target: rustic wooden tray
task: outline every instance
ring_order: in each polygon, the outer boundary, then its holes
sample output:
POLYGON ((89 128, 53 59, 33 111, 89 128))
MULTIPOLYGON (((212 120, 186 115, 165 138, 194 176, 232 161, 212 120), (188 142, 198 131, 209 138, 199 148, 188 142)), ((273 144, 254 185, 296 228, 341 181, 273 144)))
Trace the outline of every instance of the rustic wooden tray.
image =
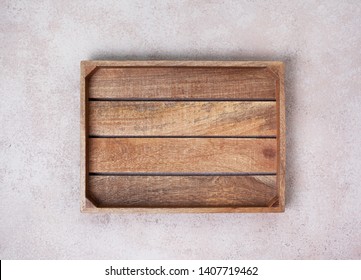
POLYGON ((285 204, 285 128, 284 67, 282 62, 206 61, 82 61, 81 66, 81 161, 82 211, 87 212, 141 211, 166 212, 283 212, 285 204))

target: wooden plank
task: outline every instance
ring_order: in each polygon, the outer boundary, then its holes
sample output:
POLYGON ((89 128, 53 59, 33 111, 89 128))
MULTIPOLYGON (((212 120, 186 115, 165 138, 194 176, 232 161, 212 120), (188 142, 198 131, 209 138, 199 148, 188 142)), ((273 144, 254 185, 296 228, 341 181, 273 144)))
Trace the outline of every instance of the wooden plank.
POLYGON ((125 102, 95 101, 89 103, 89 131, 90 135, 137 136, 245 136, 276 136, 277 121, 276 120, 276 102, 166 102, 157 102, 135 101, 125 102))
POLYGON ((80 62, 83 68, 90 67, 88 68, 95 67, 221 67, 225 68, 234 67, 240 67, 244 68, 257 67, 261 68, 268 67, 278 67, 283 63, 279 61, 247 61, 215 60, 151 60, 85 60, 80 62))
POLYGON ((266 207, 259 206, 261 207, 206 207, 208 206, 200 207, 153 207, 155 208, 147 207, 96 207, 93 203, 81 209, 83 213, 100 213, 107 214, 105 213, 127 214, 131 213, 132 214, 136 213, 143 214, 158 214, 163 213, 167 214, 178 213, 189 213, 193 214, 202 213, 277 213, 284 212, 284 208, 278 206, 266 207))
POLYGON ((285 191, 286 161, 286 108, 284 86, 284 73, 285 67, 283 63, 276 66, 269 67, 273 72, 277 78, 276 87, 277 109, 277 118, 278 122, 277 127, 277 137, 278 141, 277 152, 277 182, 279 197, 279 206, 282 212, 285 208, 285 191))
POLYGON ((275 89, 276 81, 273 75, 267 68, 247 67, 232 67, 228 68, 220 67, 98 67, 96 71, 90 77, 88 82, 89 98, 111 98, 134 99, 212 99, 247 99, 251 100, 264 99, 275 99, 275 89))
POLYGON ((91 197, 98 207, 200 207, 251 207, 255 206, 262 207, 267 207, 272 199, 277 195, 276 176, 90 176, 89 180, 88 195, 91 197))
POLYGON ((81 210, 83 211, 87 209, 86 200, 87 200, 86 196, 88 173, 87 151, 88 127, 87 101, 88 99, 86 87, 86 77, 88 73, 87 69, 89 64, 83 62, 81 63, 80 88, 80 180, 81 186, 80 190, 81 196, 81 210))
POLYGON ((229 172, 276 172, 276 153, 277 143, 276 139, 251 139, 229 138, 91 138, 89 141, 89 172, 147 172, 178 173, 206 173, 229 172))

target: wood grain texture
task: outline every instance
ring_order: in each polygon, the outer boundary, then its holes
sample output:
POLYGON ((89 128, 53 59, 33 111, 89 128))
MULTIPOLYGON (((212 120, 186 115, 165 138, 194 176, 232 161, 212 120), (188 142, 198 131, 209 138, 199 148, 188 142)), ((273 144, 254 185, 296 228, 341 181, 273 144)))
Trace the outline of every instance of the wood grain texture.
POLYGON ((284 86, 284 72, 285 70, 283 62, 279 66, 271 66, 269 67, 276 76, 277 78, 276 88, 277 108, 277 121, 278 119, 277 130, 277 182, 279 197, 279 202, 278 206, 283 212, 285 208, 285 190, 286 184, 285 180, 286 174, 286 106, 284 86))
POLYGON ((81 210, 83 211, 89 208, 86 204, 87 199, 86 196, 88 173, 87 149, 88 129, 87 107, 87 103, 88 96, 87 98, 86 83, 86 78, 88 74, 88 64, 81 62, 80 89, 80 182, 81 186, 80 190, 81 196, 81 210))
POLYGON ((284 63, 276 61, 81 61, 81 208, 84 213, 139 213, 143 212, 150 213, 268 213, 283 212, 285 208, 285 155, 286 137, 284 79, 284 63), (254 110, 239 104, 250 102, 255 103, 266 100, 265 104, 275 103, 274 109, 254 110), (272 139, 221 138, 225 137, 276 136, 272 139), (123 173, 116 176, 94 175, 98 172, 108 172, 123 173), (107 136, 112 135, 126 138, 88 138, 92 135, 102 137, 107 136), (97 106, 97 99, 114 101, 100 101, 113 105, 97 106), (208 103, 203 109, 189 104, 198 103, 208 103), (267 124, 260 121, 263 117, 276 120, 267 124), (155 136, 182 136, 185 138, 160 138, 155 136), (132 118, 120 118, 119 114, 126 114, 132 118), (117 106, 127 102, 135 106, 117 106), (266 182, 261 182, 259 178, 271 178, 266 182), (270 117, 266 110, 272 110, 270 117), (174 108, 171 113, 167 106, 174 108), (270 174, 259 176, 255 173, 270 174), (141 122, 140 127, 133 123, 141 122), (250 173, 241 176, 237 173, 250 173), (162 106, 154 106, 155 102, 162 106), (217 111, 222 115, 217 117, 217 111))
POLYGON ((249 207, 206 207, 208 206, 200 207, 96 207, 94 203, 86 199, 86 206, 81 209, 82 213, 100 213, 107 214, 105 213, 128 214, 140 213, 145 214, 158 214, 163 213, 167 214, 186 213, 192 214, 201 213, 279 213, 284 212, 284 209, 278 206, 266 207, 261 206, 249 207))
POLYGON ((88 81, 89 98, 151 99, 237 99, 247 99, 251 100, 264 99, 275 99, 275 88, 276 82, 273 75, 267 68, 239 67, 231 67, 229 68, 217 67, 114 67, 99 67, 88 81))
POLYGON ((89 134, 92 135, 104 136, 108 135, 113 136, 276 136, 277 131, 276 108, 276 102, 166 102, 157 102, 135 101, 125 102, 95 101, 89 103, 89 134))
POLYGON ((89 172, 151 172, 174 173, 202 173, 225 172, 276 172, 276 153, 277 143, 276 139, 202 138, 91 138, 89 141, 89 172))
POLYGON ((276 176, 90 176, 89 181, 88 193, 98 207, 208 207, 248 207, 259 206, 268 207, 271 200, 277 195, 276 176))
POLYGON ((85 60, 80 62, 82 68, 90 67, 88 68, 103 67, 219 67, 223 68, 238 67, 247 68, 254 67, 262 68, 269 67, 267 68, 273 67, 277 68, 284 63, 283 62, 277 61, 236 61, 226 60, 222 61, 216 60, 213 61, 209 60, 146 60, 85 60))

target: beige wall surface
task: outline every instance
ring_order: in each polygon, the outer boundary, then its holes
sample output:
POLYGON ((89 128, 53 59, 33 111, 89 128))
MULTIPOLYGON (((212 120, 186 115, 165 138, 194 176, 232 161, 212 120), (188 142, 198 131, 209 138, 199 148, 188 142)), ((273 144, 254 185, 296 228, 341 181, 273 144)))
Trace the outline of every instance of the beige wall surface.
POLYGON ((163 259, 351 259, 361 259, 361 4, 359 0, 327 1, 131 1, 8 1, 0 0, 0 128, 0 259, 7 259, 163 259), (287 198, 286 213, 279 214, 80 214, 79 77, 80 59, 117 59, 268 60, 283 60, 286 64, 287 128, 287 198))

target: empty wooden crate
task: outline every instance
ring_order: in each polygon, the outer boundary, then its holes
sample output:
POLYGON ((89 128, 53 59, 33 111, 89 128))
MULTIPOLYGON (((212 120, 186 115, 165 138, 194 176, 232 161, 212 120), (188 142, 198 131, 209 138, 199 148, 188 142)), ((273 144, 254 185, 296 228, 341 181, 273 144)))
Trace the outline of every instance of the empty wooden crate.
POLYGON ((204 61, 82 61, 81 66, 81 160, 82 210, 86 212, 125 212, 130 211, 161 212, 283 212, 285 204, 285 132, 284 67, 282 62, 204 61))

